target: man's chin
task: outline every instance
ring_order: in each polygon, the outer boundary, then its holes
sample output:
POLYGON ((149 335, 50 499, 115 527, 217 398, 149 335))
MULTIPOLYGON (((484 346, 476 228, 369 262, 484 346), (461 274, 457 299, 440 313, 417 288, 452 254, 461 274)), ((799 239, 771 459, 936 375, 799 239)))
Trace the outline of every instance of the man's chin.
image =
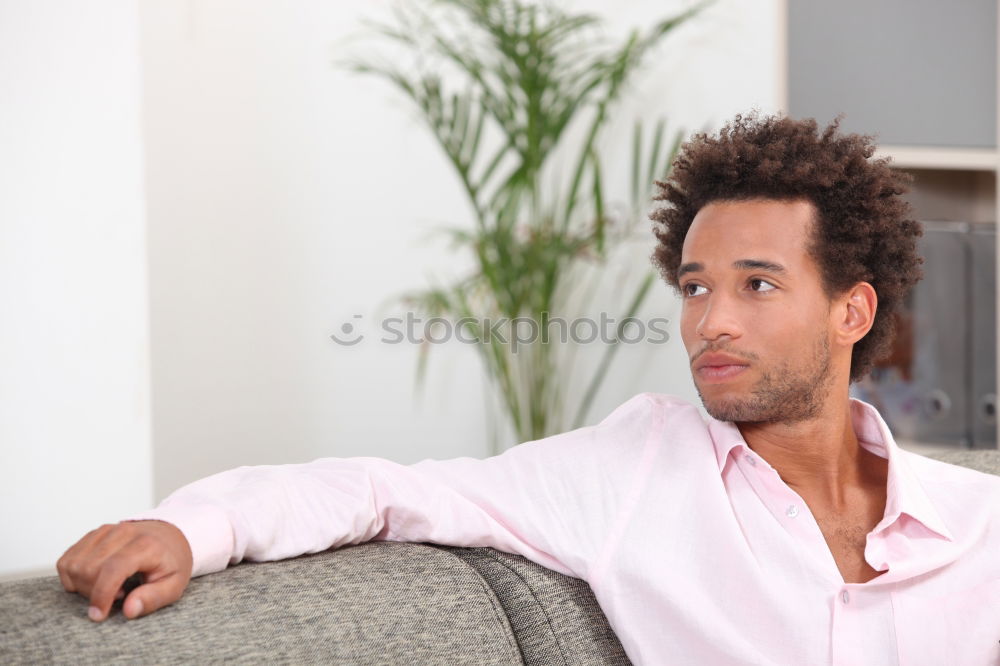
POLYGON ((707 413, 713 418, 719 421, 725 421, 741 424, 771 424, 775 423, 794 424, 814 417, 817 411, 814 404, 811 409, 804 406, 797 406, 789 399, 766 402, 753 398, 706 399, 702 396, 702 402, 707 413))
POLYGON ((732 396, 706 395, 699 390, 699 394, 706 412, 716 420, 746 423, 770 421, 771 414, 766 414, 760 405, 744 396, 732 396))
POLYGON ((713 418, 720 421, 742 422, 746 421, 747 414, 737 406, 731 404, 702 401, 707 413, 713 418))

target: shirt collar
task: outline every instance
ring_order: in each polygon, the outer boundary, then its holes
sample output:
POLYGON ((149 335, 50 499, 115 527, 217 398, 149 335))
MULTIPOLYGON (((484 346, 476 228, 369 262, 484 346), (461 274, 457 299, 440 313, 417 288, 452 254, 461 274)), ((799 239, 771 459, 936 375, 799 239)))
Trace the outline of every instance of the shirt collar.
MULTIPOLYGON (((888 460, 887 496, 884 517, 874 531, 881 531, 899 519, 900 515, 905 513, 931 531, 950 541, 954 538, 931 501, 906 457, 906 453, 896 444, 888 427, 875 408, 868 403, 852 398, 850 402, 851 418, 859 442, 868 450, 888 460)), ((720 474, 723 472, 732 451, 738 449, 737 453, 752 452, 734 423, 720 421, 708 416, 708 424, 720 474)))

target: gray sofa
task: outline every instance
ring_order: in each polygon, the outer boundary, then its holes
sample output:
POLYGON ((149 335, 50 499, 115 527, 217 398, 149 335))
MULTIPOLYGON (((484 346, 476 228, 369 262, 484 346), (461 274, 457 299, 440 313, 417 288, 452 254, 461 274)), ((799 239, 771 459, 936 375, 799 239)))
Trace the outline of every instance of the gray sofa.
MULTIPOLYGON (((87 600, 64 591, 56 575, 0 584, 0 664, 83 663, 231 663, 442 664, 629 664, 628 659, 585 582, 558 574, 520 557, 487 548, 458 548, 424 544, 375 542, 267 564, 245 562, 221 572, 193 579, 182 600, 145 618, 126 622, 119 611, 98 625, 86 618, 87 600)), ((958 451, 933 457, 1000 475, 1000 451, 958 451)))

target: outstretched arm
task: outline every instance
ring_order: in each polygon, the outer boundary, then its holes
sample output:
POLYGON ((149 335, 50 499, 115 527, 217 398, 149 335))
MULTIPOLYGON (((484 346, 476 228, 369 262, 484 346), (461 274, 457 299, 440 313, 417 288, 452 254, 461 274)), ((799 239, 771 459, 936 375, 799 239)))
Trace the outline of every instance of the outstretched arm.
MULTIPOLYGON (((620 406, 600 424, 522 444, 489 459, 460 458, 403 465, 379 458, 326 458, 303 464, 241 467, 202 479, 175 491, 155 509, 130 517, 126 521, 164 521, 181 533, 189 547, 192 577, 218 571, 243 560, 271 561, 372 540, 420 541, 460 546, 487 546, 523 555, 555 571, 586 579, 590 564, 600 555, 617 520, 645 448, 652 445, 657 411, 646 395, 639 395, 620 406)), ((104 618, 123 580, 136 571, 148 571, 151 559, 139 557, 139 546, 128 548, 93 550, 88 565, 75 568, 101 581, 96 587, 59 574, 80 592, 92 588, 91 600, 104 618), (98 553, 109 558, 100 562, 98 553)), ((124 602, 127 616, 132 595, 143 601, 144 613, 177 600, 183 590, 155 608, 156 598, 146 603, 144 590, 157 582, 147 577, 147 584, 137 587, 124 602)), ((120 523, 122 529, 148 522, 120 523)), ((146 551, 157 551, 146 538, 146 551)))

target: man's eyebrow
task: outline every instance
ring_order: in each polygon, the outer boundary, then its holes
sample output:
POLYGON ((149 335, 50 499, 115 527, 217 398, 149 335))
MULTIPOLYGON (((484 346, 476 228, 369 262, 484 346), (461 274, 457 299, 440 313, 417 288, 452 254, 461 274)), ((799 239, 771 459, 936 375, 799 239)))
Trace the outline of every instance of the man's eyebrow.
POLYGON ((742 259, 734 262, 733 267, 738 270, 762 270, 773 273, 779 274, 783 274, 787 272, 785 268, 781 265, 776 263, 763 260, 751 259, 742 259))
MULTIPOLYGON (((762 270, 778 274, 784 274, 788 272, 782 265, 769 261, 753 259, 742 259, 734 262, 733 267, 738 270, 762 270)), ((688 273, 695 272, 699 272, 704 270, 704 265, 698 262, 690 262, 680 266, 677 276, 679 278, 688 273)))
POLYGON ((679 269, 677 276, 679 278, 686 274, 686 273, 704 271, 704 267, 701 263, 695 262, 690 262, 692 263, 682 264, 679 269))

